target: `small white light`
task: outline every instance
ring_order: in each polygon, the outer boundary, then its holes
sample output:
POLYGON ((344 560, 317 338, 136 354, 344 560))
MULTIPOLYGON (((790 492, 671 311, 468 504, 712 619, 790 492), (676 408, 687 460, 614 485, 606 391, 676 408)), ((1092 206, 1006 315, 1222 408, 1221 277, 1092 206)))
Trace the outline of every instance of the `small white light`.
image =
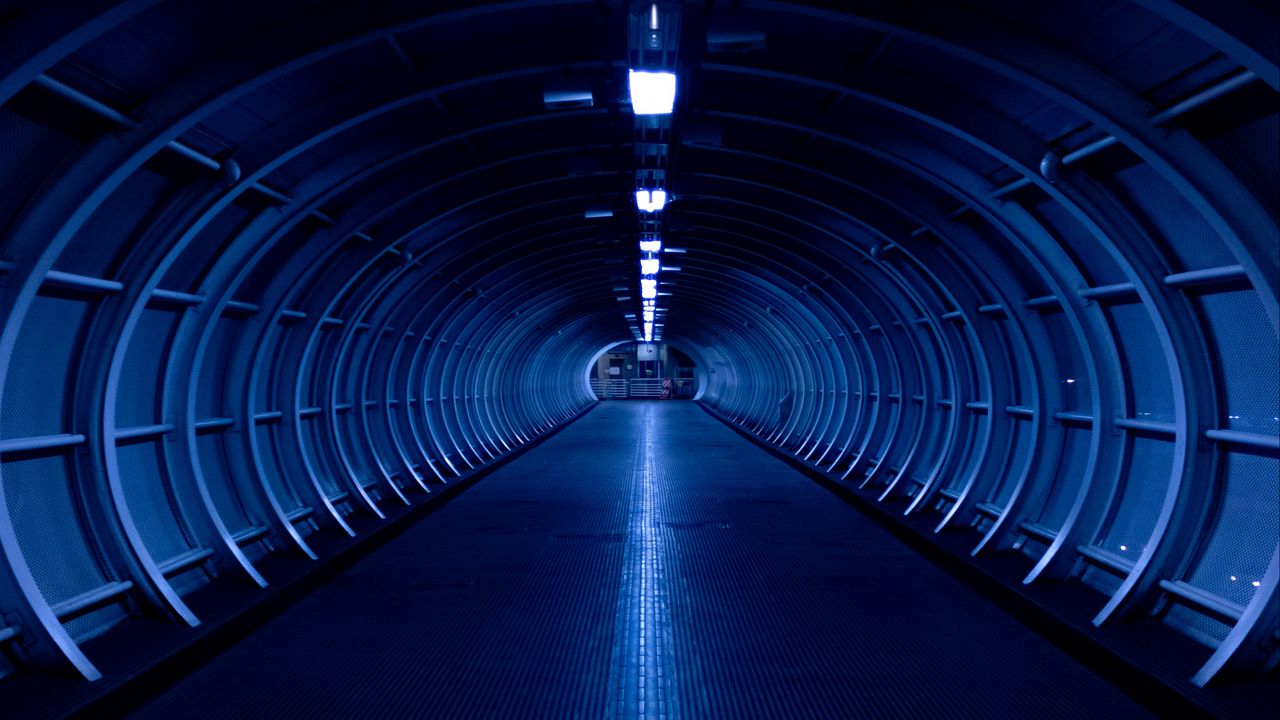
POLYGON ((1076 380, 1075 378, 1068 378, 1064 381, 1068 384, 1073 384, 1077 381, 1076 380))
POLYGON ((669 114, 673 111, 676 89, 676 77, 674 73, 666 72, 652 72, 629 70, 629 86, 633 112, 637 115, 669 114))
POLYGON ((1232 575, 1230 578, 1231 581, 1234 582, 1238 580, 1237 576, 1232 575))
POLYGON ((661 251, 662 245, 661 240, 643 240, 639 243, 641 252, 653 252, 655 253, 661 251))
POLYGON ((1120 545, 1119 548, 1122 551, 1127 551, 1127 545, 1120 545))
POLYGON ((1254 587, 1260 587, 1261 584, 1260 581, 1254 581, 1250 584, 1254 587))
POLYGON ((659 272, 660 262, 658 259, 640 259, 641 273, 643 275, 654 275, 659 272))

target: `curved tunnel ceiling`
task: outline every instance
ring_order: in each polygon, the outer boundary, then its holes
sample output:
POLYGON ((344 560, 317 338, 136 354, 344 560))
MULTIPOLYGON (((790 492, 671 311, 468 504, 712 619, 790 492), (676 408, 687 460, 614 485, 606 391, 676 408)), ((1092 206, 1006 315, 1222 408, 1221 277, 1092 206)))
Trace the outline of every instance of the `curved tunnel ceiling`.
POLYGON ((888 506, 970 536, 974 564, 1017 553, 1031 583, 1070 579, 1096 591, 1095 623, 1163 622, 1205 645, 1196 680, 1260 673, 1276 663, 1278 555, 1277 81, 1275 17, 1247 2, 844 3, 794 2, 658 3, 664 17, 680 17, 676 113, 657 141, 639 131, 627 97, 628 31, 651 7, 613 2, 362 3, 343 8, 293 3, 136 1, 55 8, 38 2, 0 14, 0 505, 0 628, 11 672, 101 674, 82 645, 136 612, 199 623, 184 597, 210 582, 269 582, 262 565, 281 552, 316 556, 316 536, 352 533, 570 420, 596 401, 582 371, 606 346, 636 337, 637 162, 660 155, 671 202, 662 213, 663 258, 661 336, 699 359, 704 404, 715 413, 888 506), (572 86, 585 101, 556 104, 543 93, 572 86))

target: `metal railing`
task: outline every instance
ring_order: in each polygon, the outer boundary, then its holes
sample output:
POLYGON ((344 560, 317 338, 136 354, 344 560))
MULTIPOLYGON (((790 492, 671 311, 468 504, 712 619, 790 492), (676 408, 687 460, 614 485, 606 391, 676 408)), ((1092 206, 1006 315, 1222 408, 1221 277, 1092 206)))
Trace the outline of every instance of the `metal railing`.
POLYGON ((664 379, 660 378, 630 379, 611 379, 607 380, 595 379, 590 379, 590 387, 598 399, 603 400, 626 399, 661 399, 664 379))
POLYGON ((638 379, 630 381, 630 388, 629 397, 634 398, 659 399, 661 397, 663 380, 659 378, 651 379, 638 379))

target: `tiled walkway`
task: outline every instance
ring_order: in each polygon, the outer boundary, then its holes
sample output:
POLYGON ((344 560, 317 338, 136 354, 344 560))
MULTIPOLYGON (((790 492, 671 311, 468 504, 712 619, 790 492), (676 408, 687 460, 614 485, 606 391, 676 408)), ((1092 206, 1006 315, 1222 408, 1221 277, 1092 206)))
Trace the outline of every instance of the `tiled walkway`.
POLYGON ((143 707, 139 717, 279 718, 780 717, 849 718, 1139 718, 1146 713, 1129 699, 803 476, 736 435, 691 403, 605 403, 578 422, 480 483, 143 707))

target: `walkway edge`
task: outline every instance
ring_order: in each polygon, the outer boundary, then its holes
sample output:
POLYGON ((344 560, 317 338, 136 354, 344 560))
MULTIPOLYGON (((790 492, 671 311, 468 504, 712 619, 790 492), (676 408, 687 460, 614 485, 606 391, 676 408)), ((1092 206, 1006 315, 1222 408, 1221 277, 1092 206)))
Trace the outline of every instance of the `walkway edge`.
POLYGON ((317 561, 306 572, 278 584, 273 583, 252 602, 221 622, 209 622, 197 629, 199 635, 167 655, 158 657, 145 670, 114 682, 104 677, 102 691, 87 702, 66 709, 67 717, 117 717, 141 705, 160 691, 175 683, 283 612, 321 585, 362 559, 400 536, 424 519, 446 505, 474 484, 553 437, 588 414, 599 405, 597 400, 577 414, 543 434, 440 488, 427 497, 363 535, 351 539, 317 561))
POLYGON ((697 402, 705 412, 760 448, 786 463, 838 497, 933 564, 973 589, 1002 610, 1135 700, 1161 716, 1185 718, 1216 716, 1201 699, 1194 697, 1194 687, 1181 688, 1161 677, 1151 673, 1102 641, 1096 628, 1085 629, 1052 612, 1021 586, 1014 586, 990 573, 919 529, 914 527, 826 473, 756 436, 703 402, 697 402))

